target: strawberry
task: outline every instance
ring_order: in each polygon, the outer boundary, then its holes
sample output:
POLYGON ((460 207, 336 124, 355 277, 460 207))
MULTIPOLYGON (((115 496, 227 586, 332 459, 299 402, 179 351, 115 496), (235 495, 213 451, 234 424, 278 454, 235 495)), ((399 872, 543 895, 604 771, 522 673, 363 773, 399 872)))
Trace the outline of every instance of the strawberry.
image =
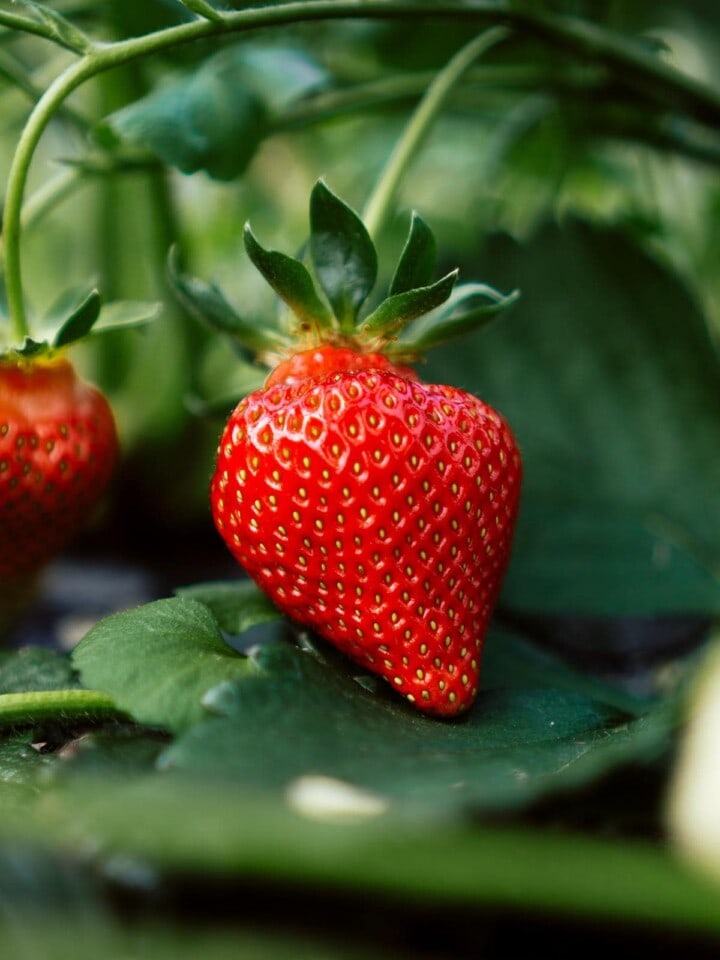
POLYGON ((387 299, 361 320, 357 314, 375 279, 374 248, 358 217, 320 182, 312 193, 310 251, 327 303, 300 262, 262 248, 246 228, 247 252, 294 314, 294 327, 249 329, 214 288, 176 274, 176 286, 185 303, 254 347, 274 368, 263 387, 239 402, 222 434, 210 493, 215 524, 234 557, 286 615, 317 633, 362 666, 384 678, 421 711, 450 718, 468 709, 476 697, 483 641, 508 561, 520 490, 521 464, 516 442, 501 416, 480 399, 455 387, 423 383, 407 363, 446 334, 457 334, 510 301, 484 286, 452 292, 456 274, 428 284, 432 258, 428 228, 416 216, 387 299), (493 299, 491 306, 476 306, 479 295, 493 299))
POLYGON ((117 458, 117 439, 113 417, 106 399, 97 389, 81 381, 67 359, 9 359, 0 360, 0 581, 8 592, 27 582, 44 564, 61 550, 81 525, 107 486, 117 458))
POLYGON ((23 310, 6 326, 0 324, 0 633, 12 623, 31 597, 35 580, 42 567, 61 551, 84 522, 106 488, 118 459, 118 442, 113 416, 104 394, 79 378, 64 353, 70 345, 106 332, 144 325, 157 313, 157 304, 121 301, 103 307, 97 289, 78 297, 75 290, 61 296, 48 315, 38 320, 42 333, 40 338, 30 337, 23 310))

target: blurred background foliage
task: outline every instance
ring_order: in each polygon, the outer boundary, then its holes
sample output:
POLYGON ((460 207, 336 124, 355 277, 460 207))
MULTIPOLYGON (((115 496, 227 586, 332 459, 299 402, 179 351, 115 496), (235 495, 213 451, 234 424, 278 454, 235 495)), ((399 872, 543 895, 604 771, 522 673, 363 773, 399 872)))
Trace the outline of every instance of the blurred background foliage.
MULTIPOLYGON (((289 945, 251 933, 246 945, 199 924, 192 940, 151 924, 153 897, 164 898, 164 915, 177 916, 197 894, 190 874, 203 871, 211 891, 193 915, 213 921, 212 891, 224 884, 267 924, 273 909, 247 878, 341 892, 333 902, 339 922, 357 926, 349 899, 358 889, 371 899, 373 956, 394 942, 387 929, 394 922, 405 952, 440 957, 450 911, 459 957, 476 936, 488 956, 512 953, 513 923, 495 913, 480 937, 472 910, 493 904, 597 917, 671 923, 702 936, 717 936, 717 892, 665 855, 665 800, 677 730, 687 708, 678 679, 719 611, 720 271, 720 8, 712 1, 549 0, 524 6, 542 22, 600 31, 633 56, 677 69, 677 84, 559 42, 553 29, 519 29, 466 73, 401 184, 395 214, 378 242, 385 261, 384 289, 415 208, 436 232, 443 268, 461 267, 461 279, 523 292, 518 305, 467 341, 435 350, 420 372, 474 391, 497 405, 517 430, 525 462, 525 494, 514 556, 487 660, 492 750, 481 721, 459 728, 457 753, 436 744, 438 810, 432 834, 416 819, 354 825, 348 834, 302 821, 243 768, 243 756, 266 756, 279 742, 250 736, 239 759, 232 750, 257 709, 267 732, 288 724, 272 774, 282 786, 308 766, 408 800, 423 794, 416 753, 417 723, 357 693, 331 714, 349 679, 330 662, 310 669, 317 691, 291 683, 293 663, 279 663, 270 697, 258 685, 170 746, 158 729, 101 732, 30 754, 26 735, 3 740, 0 767, 6 814, 0 864, 18 892, 8 950, 20 958, 63 948, 52 922, 42 933, 27 923, 29 901, 69 914, 83 935, 75 954, 137 955, 285 956, 289 945), (132 935, 93 904, 99 890, 85 875, 89 864, 138 924, 132 935), (526 643, 530 636, 622 686, 611 691, 526 643), (406 894, 434 904, 428 943, 419 943, 406 894), (377 770, 331 738, 336 726, 382 760, 377 770), (126 777, 131 791, 111 799, 98 774, 126 777), (6 846, 29 836, 48 845, 47 858, 6 846), (524 811, 524 825, 554 828, 515 834, 505 805, 524 811), (448 858, 447 902, 438 893, 436 864, 448 858), (384 726, 401 730, 397 756, 380 748, 394 741, 384 726), (303 750, 291 750, 293 730, 309 731, 303 750), (582 839, 553 836, 569 823, 583 831, 582 839), (83 863, 69 868, 63 858, 79 844, 83 863), (548 859, 555 865, 554 887, 542 875, 548 859), (176 779, 157 773, 161 754, 176 779), (548 740, 548 716, 560 718, 548 740)), ((160 300, 161 317, 144 331, 116 333, 80 348, 79 366, 107 390, 119 418, 125 457, 110 509, 92 547, 172 566, 179 582, 205 578, 226 561, 210 521, 206 493, 222 419, 197 415, 204 402, 234 395, 241 377, 234 349, 183 313, 167 286, 167 257, 174 244, 187 271, 217 283, 242 315, 261 318, 277 306, 240 244, 246 219, 265 246, 295 254, 306 243, 308 193, 321 175, 353 208, 362 209, 414 106, 440 67, 479 30, 472 21, 411 17, 398 21, 336 20, 219 37, 173 48, 100 75, 73 94, 43 137, 31 171, 23 243, 26 298, 42 314, 65 288, 96 282, 105 299, 160 300)), ((4 29, 0 34, 0 172, 4 180, 31 105, 72 57, 43 40, 4 29)), ((188 8, 173 0, 58 1, 50 6, 102 41, 136 37, 194 19, 188 8)), ((0 663, 0 692, 68 685, 50 659, 17 680, 15 659, 0 663)), ((119 699, 134 688, 122 672, 139 654, 109 635, 105 667, 119 699)), ((699 844, 682 798, 701 785, 705 754, 673 807, 673 829, 689 849, 699 844)), ((351 956, 342 937, 313 944, 312 935, 292 956, 351 956)), ((196 655, 177 630, 176 667, 196 655)), ((148 724, 173 727, 147 695, 148 724)), ((302 897, 292 922, 306 925, 302 897)), ((176 703, 190 696, 180 676, 176 703)))

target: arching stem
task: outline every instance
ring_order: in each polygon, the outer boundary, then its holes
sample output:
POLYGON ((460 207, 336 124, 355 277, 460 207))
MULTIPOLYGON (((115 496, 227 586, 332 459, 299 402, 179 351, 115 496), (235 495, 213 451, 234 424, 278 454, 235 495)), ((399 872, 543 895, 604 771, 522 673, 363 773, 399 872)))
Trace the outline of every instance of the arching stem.
POLYGON ((491 28, 478 36, 456 53, 447 64, 435 77, 412 115, 380 176, 363 214, 363 220, 371 236, 377 238, 390 214, 397 190, 402 179, 417 153, 419 148, 446 102, 455 85, 479 57, 508 36, 510 32, 507 28, 501 26, 491 28))

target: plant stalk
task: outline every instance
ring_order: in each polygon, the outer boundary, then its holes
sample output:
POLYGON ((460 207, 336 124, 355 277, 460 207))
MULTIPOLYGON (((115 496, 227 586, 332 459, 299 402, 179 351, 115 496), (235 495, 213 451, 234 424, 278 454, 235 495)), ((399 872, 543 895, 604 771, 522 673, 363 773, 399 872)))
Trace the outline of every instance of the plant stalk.
POLYGON ((81 689, 66 689, 68 690, 13 693, 0 695, 0 728, 32 725, 51 721, 94 720, 127 720, 127 715, 118 710, 113 701, 108 695, 97 691, 81 689))
POLYGON ((364 223, 371 237, 378 238, 390 212, 397 189, 419 148, 446 102, 455 85, 479 57, 510 35, 507 28, 499 26, 482 33, 458 51, 435 77, 411 117, 400 139, 397 143, 367 203, 363 216, 364 223))

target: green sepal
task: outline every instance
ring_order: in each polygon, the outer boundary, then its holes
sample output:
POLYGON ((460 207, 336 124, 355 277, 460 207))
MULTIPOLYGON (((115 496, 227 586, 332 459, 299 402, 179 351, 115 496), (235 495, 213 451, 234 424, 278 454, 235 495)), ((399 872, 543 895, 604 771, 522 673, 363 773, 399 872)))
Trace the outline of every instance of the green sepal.
POLYGON ((394 295, 382 302, 361 324, 360 332, 363 336, 374 335, 388 340, 395 336, 412 321, 444 304, 451 294, 459 272, 455 270, 433 284, 394 295))
POLYGON ((248 222, 244 230, 245 248, 251 260, 280 298, 288 305, 300 322, 302 331, 321 331, 333 328, 333 319, 329 310, 320 298, 310 273, 300 261, 277 251, 268 251, 261 246, 255 237, 248 222))
POLYGON ((140 327, 154 319, 161 307, 160 303, 136 301, 116 301, 103 305, 98 289, 82 290, 72 288, 61 295, 39 325, 40 331, 38 338, 27 336, 21 345, 8 347, 6 353, 25 358, 31 358, 53 353, 90 337, 133 327, 140 327))
POLYGON ((373 243, 362 221, 353 210, 329 190, 321 179, 312 190, 310 202, 310 250, 316 275, 332 306, 341 329, 345 332, 352 332, 358 312, 375 284, 377 273, 377 254, 373 243))
POLYGON ((398 343, 398 352, 419 353, 446 341, 469 333, 490 320, 513 304, 520 296, 518 289, 505 295, 484 284, 476 283, 467 283, 457 288, 442 309, 422 318, 407 331, 407 336, 398 343))
POLYGON ((173 247, 168 258, 168 273, 171 286, 181 305, 194 317, 217 331, 230 335, 241 345, 255 354, 275 351, 287 345, 285 338, 277 331, 254 324, 241 317, 228 302, 219 288, 215 285, 181 272, 179 262, 179 254, 177 248, 173 247))
MULTIPOLYGON (((82 297, 71 310, 70 314, 63 320, 52 337, 51 341, 52 347, 59 348, 82 339, 88 335, 99 317, 101 309, 101 298, 97 289, 92 289, 82 297)), ((67 302, 64 296, 59 303, 51 312, 51 316, 57 316, 60 311, 59 307, 63 302, 67 302)), ((73 292, 65 296, 75 296, 73 292)))
POLYGON ((435 274, 437 249, 433 232, 423 219, 413 210, 408 237, 397 266, 389 291, 391 296, 430 285, 435 274))
POLYGON ((8 354, 28 359, 51 353, 50 344, 45 340, 36 340, 27 336, 20 346, 13 346, 3 353, 3 357, 7 356, 8 354))
POLYGON ((78 290, 71 290, 63 294, 51 310, 43 323, 48 343, 52 349, 60 349, 89 337, 125 329, 141 327, 152 321, 160 311, 162 305, 158 302, 117 300, 103 305, 99 291, 94 288, 87 292, 78 294, 78 290))
POLYGON ((133 328, 141 328, 158 317, 163 305, 156 301, 144 301, 118 300, 102 305, 99 316, 93 325, 91 332, 91 336, 133 328))

